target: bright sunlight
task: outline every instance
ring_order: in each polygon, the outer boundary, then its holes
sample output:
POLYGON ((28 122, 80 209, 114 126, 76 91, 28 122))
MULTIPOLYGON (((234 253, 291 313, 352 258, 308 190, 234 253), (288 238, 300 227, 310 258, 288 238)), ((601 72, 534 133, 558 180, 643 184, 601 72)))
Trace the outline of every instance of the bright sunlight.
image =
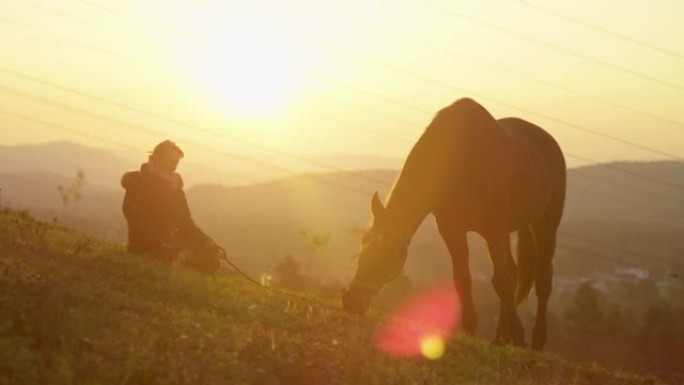
POLYGON ((285 40, 255 31, 247 31, 243 30, 240 34, 226 31, 225 35, 185 49, 187 56, 184 61, 186 68, 199 91, 205 93, 223 109, 239 115, 254 116, 269 116, 281 114, 291 101, 302 83, 301 69, 298 65, 297 50, 285 40))
POLYGON ((180 6, 175 11, 178 18, 183 20, 188 31, 178 53, 178 60, 185 75, 192 83, 192 88, 217 105, 223 111, 248 119, 278 117, 299 102, 315 80, 317 74, 337 72, 335 61, 339 60, 314 42, 321 39, 327 42, 355 41, 358 32, 351 31, 347 25, 327 22, 331 13, 354 11, 355 16, 364 19, 373 19, 380 8, 383 1, 363 2, 359 1, 345 2, 329 0, 320 4, 300 3, 286 4, 270 1, 258 1, 254 3, 228 2, 208 10, 199 10, 189 6, 180 6), (267 13, 262 12, 264 8, 270 9, 267 13))

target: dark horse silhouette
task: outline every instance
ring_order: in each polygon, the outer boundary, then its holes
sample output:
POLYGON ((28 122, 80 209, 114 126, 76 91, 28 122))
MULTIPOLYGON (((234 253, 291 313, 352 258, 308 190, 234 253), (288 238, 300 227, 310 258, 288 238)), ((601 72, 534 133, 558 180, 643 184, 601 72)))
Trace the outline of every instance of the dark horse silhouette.
POLYGON ((538 300, 537 316, 532 338, 532 349, 541 349, 546 341, 546 310, 552 284, 552 258, 555 250, 557 229, 562 216, 565 198, 566 170, 564 157, 558 144, 547 132, 533 124, 517 118, 494 119, 486 109, 476 102, 466 97, 439 111, 412 149, 384 205, 380 201, 376 192, 372 199, 373 227, 364 235, 356 274, 343 296, 343 307, 350 312, 363 313, 383 284, 395 278, 403 268, 410 239, 426 216, 432 212, 452 259, 455 288, 461 297, 464 332, 473 334, 478 324, 472 297, 466 237, 467 231, 475 231, 485 239, 494 268, 492 282, 500 301, 499 319, 494 343, 524 345, 524 331, 516 309, 518 304, 526 298, 534 283, 538 300), (512 254, 509 234, 518 230, 517 265, 512 254))

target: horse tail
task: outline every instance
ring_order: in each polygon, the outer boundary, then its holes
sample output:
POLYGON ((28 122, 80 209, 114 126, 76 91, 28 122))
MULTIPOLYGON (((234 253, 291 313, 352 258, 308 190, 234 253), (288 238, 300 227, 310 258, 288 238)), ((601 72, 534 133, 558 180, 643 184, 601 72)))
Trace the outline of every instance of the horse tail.
POLYGON ((536 258, 537 254, 531 228, 528 226, 522 229, 518 232, 517 253, 518 277, 516 297, 516 304, 519 304, 526 299, 530 292, 536 276, 536 258))

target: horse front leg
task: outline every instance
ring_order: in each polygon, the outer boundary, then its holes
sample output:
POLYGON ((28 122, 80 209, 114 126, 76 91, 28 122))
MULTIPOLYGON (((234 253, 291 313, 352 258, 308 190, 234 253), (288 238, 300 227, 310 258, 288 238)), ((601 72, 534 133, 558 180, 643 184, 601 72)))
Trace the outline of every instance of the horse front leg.
POLYGON ((466 232, 456 230, 445 224, 438 221, 438 227, 440 234, 444 240, 452 259, 454 285, 461 301, 462 311, 462 323, 464 332, 469 335, 473 335, 477 327, 478 320, 472 294, 472 282, 469 267, 469 259, 466 232))
POLYGON ((531 348, 534 350, 541 350, 546 343, 547 331, 547 305, 552 289, 552 282, 553 270, 552 261, 556 246, 556 226, 546 226, 545 228, 544 224, 534 224, 533 229, 538 251, 538 258, 536 262, 536 271, 535 286, 537 297, 537 312, 535 325, 533 330, 531 348))
POLYGON ((507 231, 499 231, 485 236, 487 243, 489 252, 494 268, 492 283, 500 301, 500 306, 499 317, 496 336, 492 343, 499 344, 506 344, 512 342, 516 345, 524 345, 524 332, 521 321, 518 316, 515 301, 515 293, 517 285, 517 268, 512 256, 509 235, 507 231))

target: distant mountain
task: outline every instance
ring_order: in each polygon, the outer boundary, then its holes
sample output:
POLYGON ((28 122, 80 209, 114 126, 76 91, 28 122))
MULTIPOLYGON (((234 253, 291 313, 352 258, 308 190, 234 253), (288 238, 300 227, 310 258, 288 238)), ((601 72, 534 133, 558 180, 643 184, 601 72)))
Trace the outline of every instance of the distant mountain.
POLYGON ((25 173, 0 173, 0 205, 17 209, 28 209, 42 219, 54 221, 85 230, 92 234, 103 236, 112 239, 120 239, 124 236, 125 224, 120 214, 120 210, 123 193, 123 189, 114 189, 87 183, 80 190, 81 197, 77 200, 70 196, 67 202, 63 200, 58 188, 62 186, 68 190, 75 178, 50 173, 32 172, 25 173))
POLYGON ((107 151, 77 144, 72 142, 60 141, 42 144, 9 146, 0 146, 0 173, 20 174, 25 173, 49 173, 73 179, 78 169, 83 169, 88 184, 116 188, 119 184, 120 178, 124 170, 139 167, 136 162, 115 156, 107 151))
MULTIPOLYGON (((216 171, 217 167, 203 154, 189 154, 179 168, 189 186, 195 184, 213 182, 231 185, 270 180, 290 176, 304 172, 328 172, 332 170, 343 170, 398 169, 402 168, 403 160, 373 155, 337 154, 308 155, 302 156, 296 154, 286 155, 271 153, 247 155, 240 155, 220 165, 227 171, 222 174, 216 171), (231 177, 235 174, 242 175, 247 179, 231 177)), ((136 154, 124 153, 116 155, 105 150, 65 141, 58 141, 40 144, 0 146, 0 173, 50 173, 72 178, 78 169, 84 169, 88 183, 113 188, 119 188, 119 180, 124 171, 138 168, 146 159, 147 153, 136 154)))

